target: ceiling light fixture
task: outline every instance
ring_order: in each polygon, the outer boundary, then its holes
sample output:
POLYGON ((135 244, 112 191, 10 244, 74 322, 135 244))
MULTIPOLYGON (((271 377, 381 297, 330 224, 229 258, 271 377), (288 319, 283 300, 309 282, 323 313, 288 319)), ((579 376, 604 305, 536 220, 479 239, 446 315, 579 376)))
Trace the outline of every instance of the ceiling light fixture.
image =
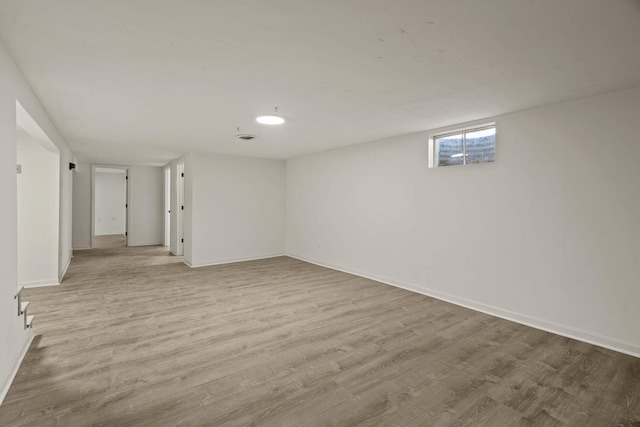
POLYGON ((269 125, 279 125, 284 123, 285 121, 282 117, 278 116, 268 115, 264 116, 260 116, 255 120, 259 123, 269 125))
MULTIPOLYGON (((286 121, 281 116, 275 115, 265 115, 257 117, 256 121, 259 123, 269 125, 280 125, 284 123, 286 121)), ((277 114, 278 110, 278 107, 275 107, 275 111, 277 114)))

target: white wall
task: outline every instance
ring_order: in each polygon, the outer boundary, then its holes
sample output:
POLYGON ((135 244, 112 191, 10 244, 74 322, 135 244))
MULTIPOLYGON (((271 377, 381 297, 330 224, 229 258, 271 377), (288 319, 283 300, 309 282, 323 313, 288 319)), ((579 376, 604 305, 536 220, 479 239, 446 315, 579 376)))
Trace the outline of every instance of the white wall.
POLYGON ((285 206, 285 162, 281 160, 272 160, 200 153, 192 154, 186 156, 185 169, 185 262, 193 266, 197 266, 280 255, 284 254, 285 206))
POLYGON ((640 88, 628 90, 496 117, 497 127, 497 159, 496 163, 434 169, 427 169, 427 132, 296 159, 287 162, 287 252, 293 256, 364 275, 535 326, 640 356, 640 310, 636 309, 640 296, 640 225, 640 178, 638 132, 640 112, 640 88))
POLYGON ((129 169, 129 211, 130 218, 128 240, 128 246, 161 245, 163 241, 164 231, 164 171, 163 167, 139 166, 134 166, 129 169))
POLYGON ((21 129, 17 135, 17 162, 21 167, 21 173, 17 175, 17 230, 18 238, 17 251, 18 255, 17 274, 18 285, 27 287, 57 284, 59 279, 59 206, 59 171, 60 167, 59 154, 47 150, 36 140, 21 129))
POLYGON ((0 232, 4 240, 0 248, 0 379, 0 394, 8 384, 22 349, 28 342, 30 334, 23 329, 22 320, 17 314, 16 302, 13 298, 17 287, 17 212, 16 205, 17 201, 16 146, 16 99, 25 108, 60 151, 60 179, 61 187, 60 222, 61 228, 59 252, 60 266, 66 266, 71 256, 70 238, 68 225, 71 217, 71 200, 69 196, 71 175, 68 169, 68 163, 72 156, 64 141, 51 122, 45 111, 18 70, 3 44, 0 42, 0 198, 8 202, 8 208, 0 210, 0 232))
POLYGON ((73 208, 72 235, 73 249, 77 250, 86 249, 90 249, 92 245, 91 236, 92 231, 91 228, 91 201, 91 164, 84 162, 77 162, 77 171, 73 175, 73 208))
POLYGON ((95 235, 124 235, 126 226, 125 219, 126 211, 125 207, 126 199, 126 189, 125 170, 120 173, 115 173, 95 172, 95 209, 94 213, 95 229, 95 235))
POLYGON ((69 168, 70 163, 75 163, 75 159, 72 154, 68 149, 65 148, 60 151, 60 191, 59 195, 60 199, 59 232, 59 273, 58 282, 62 282, 64 276, 73 256, 72 234, 73 214, 73 201, 72 197, 73 191, 73 177, 74 173, 69 168))

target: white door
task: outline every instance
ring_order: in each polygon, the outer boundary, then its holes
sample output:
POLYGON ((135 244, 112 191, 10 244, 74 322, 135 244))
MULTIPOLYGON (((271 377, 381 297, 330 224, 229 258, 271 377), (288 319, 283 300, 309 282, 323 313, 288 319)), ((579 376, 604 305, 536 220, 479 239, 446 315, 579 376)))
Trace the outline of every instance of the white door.
POLYGON ((178 230, 177 253, 178 256, 184 256, 184 187, 184 163, 177 164, 177 177, 176 177, 178 185, 177 184, 178 207, 177 205, 178 213, 178 230))
POLYGON ((125 246, 128 246, 128 234, 129 214, 129 207, 128 209, 129 200, 128 195, 129 197, 129 169, 125 169, 125 197, 124 201, 125 209, 125 246))
POLYGON ((170 245, 170 190, 171 182, 170 175, 171 177, 170 166, 165 169, 165 192, 164 215, 164 227, 165 231, 164 236, 164 245, 165 247, 170 245))

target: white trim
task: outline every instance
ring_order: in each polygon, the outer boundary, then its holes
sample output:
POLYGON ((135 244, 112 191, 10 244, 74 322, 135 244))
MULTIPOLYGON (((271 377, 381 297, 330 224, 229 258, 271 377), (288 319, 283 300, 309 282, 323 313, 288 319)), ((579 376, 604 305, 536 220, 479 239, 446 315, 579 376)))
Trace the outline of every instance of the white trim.
POLYGON ((72 257, 73 258, 72 254, 69 258, 69 259, 61 274, 60 274, 58 282, 61 283, 63 280, 70 265, 71 261, 72 257))
POLYGON ((143 242, 133 242, 129 241, 129 243, 127 246, 131 247, 140 246, 163 246, 161 241, 143 242))
POLYGON ((195 264, 191 264, 185 260, 182 262, 191 268, 195 268, 233 263, 250 261, 266 259, 278 257, 287 256, 286 254, 282 253, 277 254, 262 256, 245 257, 237 258, 223 259, 210 262, 201 263, 195 264))
POLYGON ((73 249, 74 251, 79 250, 89 250, 93 248, 90 247, 74 247, 73 249))
POLYGON ((9 372, 9 373, 2 383, 2 387, 0 390, 0 405, 2 404, 18 371, 21 364, 34 338, 34 336, 31 329, 29 327, 25 341, 22 348, 16 356, 9 372))
POLYGON ((46 287, 51 286, 59 286, 61 282, 53 282, 50 280, 39 280, 41 281, 22 282, 18 284, 19 287, 30 288, 46 287))
POLYGON ((355 275, 424 295, 487 314, 548 332, 602 347, 636 357, 640 358, 640 345, 615 339, 586 331, 551 322, 538 318, 514 312, 464 298, 451 295, 405 282, 390 279, 353 270, 343 268, 329 264, 311 260, 301 256, 291 254, 287 254, 287 256, 309 263, 355 275))

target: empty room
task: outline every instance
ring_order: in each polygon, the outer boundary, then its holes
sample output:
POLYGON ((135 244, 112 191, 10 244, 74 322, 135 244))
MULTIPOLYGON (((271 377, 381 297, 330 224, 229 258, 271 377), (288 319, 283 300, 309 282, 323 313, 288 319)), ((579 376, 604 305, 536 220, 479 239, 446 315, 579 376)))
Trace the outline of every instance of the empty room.
POLYGON ((0 230, 6 242, 0 247, 0 426, 640 426, 640 0, 275 0, 271 1, 165 0, 0 0, 0 194, 10 208, 0 210, 0 230))

